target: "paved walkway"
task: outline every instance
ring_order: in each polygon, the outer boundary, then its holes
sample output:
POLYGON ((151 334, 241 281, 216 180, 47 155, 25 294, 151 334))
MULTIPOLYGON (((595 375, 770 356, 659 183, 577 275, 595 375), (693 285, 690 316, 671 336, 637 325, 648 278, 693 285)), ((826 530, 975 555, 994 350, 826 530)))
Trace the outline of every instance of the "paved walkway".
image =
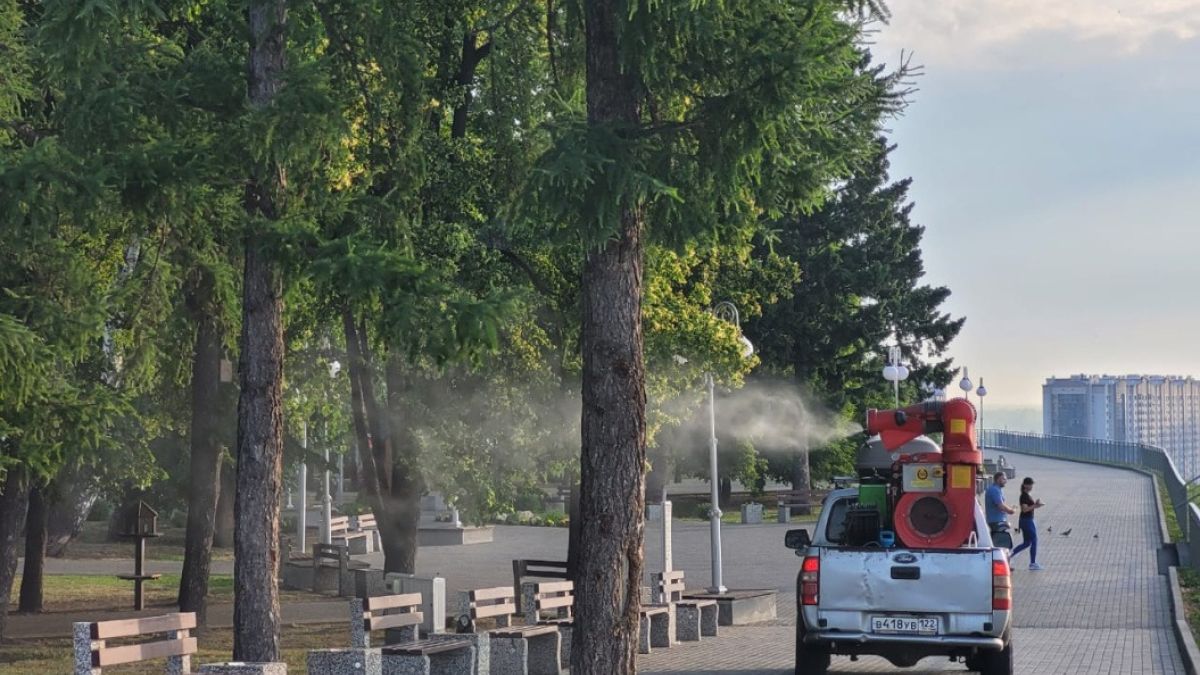
MULTIPOLYGON (((1036 495, 1048 504, 1038 513, 1042 537, 1039 560, 1047 569, 1029 572, 1027 553, 1017 558, 1014 567, 1015 644, 1017 672, 1030 675, 1181 674, 1185 672, 1171 629, 1167 577, 1157 574, 1156 551, 1161 545, 1151 479, 1134 472, 1011 454, 1019 476, 1006 491, 1015 503, 1020 478, 1029 474, 1037 480, 1036 495)), ((723 530, 726 585, 735 588, 778 588, 779 619, 769 624, 724 628, 720 637, 656 652, 638 659, 644 673, 694 673, 743 675, 791 673, 794 641, 796 557, 781 544, 786 525, 728 526, 723 530)), ((458 589, 511 583, 512 558, 563 558, 567 531, 553 528, 498 527, 494 544, 421 549, 417 572, 446 576, 449 594, 458 589)), ((689 587, 707 586, 709 575, 708 524, 675 522, 674 564, 685 571, 689 587)), ((835 656, 832 673, 898 672, 923 673, 964 670, 962 665, 935 658, 922 660, 914 669, 898 670, 882 659, 866 657, 856 662, 835 656)), ((284 621, 343 621, 344 603, 335 601, 284 606, 284 621)), ((99 572, 98 561, 48 561, 48 573, 99 572)), ((660 529, 653 523, 647 526, 647 569, 658 570, 660 529)), ((227 604, 210 610, 216 624, 228 623, 232 615, 227 604)), ((17 636, 33 617, 12 617, 10 627, 17 636)), ((214 563, 214 572, 228 571, 229 563, 214 563)), ((114 570, 125 571, 130 563, 113 561, 114 570)), ((57 616, 65 635, 70 617, 57 616)), ((176 570, 179 564, 166 562, 160 571, 176 570)))

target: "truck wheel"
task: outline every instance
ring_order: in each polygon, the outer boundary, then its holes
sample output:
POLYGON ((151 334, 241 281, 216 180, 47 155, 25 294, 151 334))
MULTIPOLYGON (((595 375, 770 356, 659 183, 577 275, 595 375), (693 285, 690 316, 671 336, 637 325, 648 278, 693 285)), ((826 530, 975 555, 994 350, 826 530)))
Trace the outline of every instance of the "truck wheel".
POLYGON ((825 675, 831 663, 831 655, 822 648, 804 644, 803 618, 798 616, 798 623, 796 632, 795 675, 825 675))
POLYGON ((977 663, 979 672, 983 675, 1013 675, 1014 667, 1012 641, 1008 635, 1003 650, 996 652, 987 652, 979 655, 977 663))

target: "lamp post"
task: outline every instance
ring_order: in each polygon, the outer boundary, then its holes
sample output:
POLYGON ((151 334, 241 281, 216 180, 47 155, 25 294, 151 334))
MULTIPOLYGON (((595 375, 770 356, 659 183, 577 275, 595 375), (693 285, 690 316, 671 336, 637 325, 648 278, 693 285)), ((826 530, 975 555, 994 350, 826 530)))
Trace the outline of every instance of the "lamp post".
MULTIPOLYGON (((705 377, 709 400, 710 444, 709 450, 711 495, 710 526, 712 573, 712 584, 708 591, 715 594, 724 594, 727 590, 723 583, 723 567, 721 545, 721 511, 719 507, 719 484, 717 442, 715 418, 715 383, 713 375, 710 371, 705 377)), ((724 300, 713 307, 712 312, 718 319, 729 321, 740 329, 740 318, 736 306, 724 300)), ((748 339, 740 335, 743 359, 753 355, 753 346, 748 339)))
POLYGON ((964 366, 963 371, 963 376, 959 383, 959 387, 964 393, 964 398, 969 399, 969 394, 974 387, 972 382, 969 378, 968 373, 968 368, 964 366))
POLYGON ((984 399, 988 393, 981 376, 976 393, 979 398, 979 446, 982 450, 983 446, 984 431, 983 424, 983 415, 984 399))
MULTIPOLYGON (((327 443, 324 452, 325 465, 323 475, 323 493, 322 497, 323 515, 323 523, 322 538, 324 544, 332 544, 331 522, 332 518, 332 498, 330 486, 331 478, 329 449, 327 443)), ((331 380, 336 378, 341 369, 341 363, 334 359, 328 366, 331 380)))
POLYGON ((899 345, 889 347, 888 352, 888 362, 883 369, 882 372, 884 379, 893 383, 895 402, 896 407, 899 408, 899 382, 906 379, 909 374, 909 370, 903 365, 899 363, 901 356, 901 351, 899 345))

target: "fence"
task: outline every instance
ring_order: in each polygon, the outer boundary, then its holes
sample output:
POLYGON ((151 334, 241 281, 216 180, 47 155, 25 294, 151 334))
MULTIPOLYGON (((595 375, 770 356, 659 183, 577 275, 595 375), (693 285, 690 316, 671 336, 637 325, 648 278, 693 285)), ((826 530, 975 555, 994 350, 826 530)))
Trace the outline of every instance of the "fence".
POLYGON ((1143 444, 1074 437, 1044 435, 1032 433, 991 430, 983 430, 984 447, 1008 450, 1053 458, 1136 467, 1156 472, 1162 476, 1174 517, 1185 534, 1185 542, 1189 566, 1195 569, 1200 568, 1200 508, 1189 501, 1188 486, 1200 479, 1199 475, 1186 480, 1180 475, 1170 456, 1161 448, 1143 444), (1191 536, 1191 532, 1197 532, 1195 540, 1191 536))

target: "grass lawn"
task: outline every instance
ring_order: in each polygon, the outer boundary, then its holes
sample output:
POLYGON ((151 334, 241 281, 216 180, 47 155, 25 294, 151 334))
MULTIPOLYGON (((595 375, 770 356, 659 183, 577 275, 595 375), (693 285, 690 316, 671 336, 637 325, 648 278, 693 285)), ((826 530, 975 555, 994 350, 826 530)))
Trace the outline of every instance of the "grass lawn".
MULTIPOLYGON (((68 545, 65 557, 75 559, 91 559, 114 558, 132 559, 134 555, 134 542, 122 540, 115 542, 107 541, 107 522, 86 522, 80 535, 68 545)), ((147 540, 147 559, 156 560, 182 561, 184 557, 184 528, 163 527, 159 524, 163 536, 147 540)), ((212 552, 212 560, 232 560, 233 552, 232 548, 219 548, 213 547, 212 552)))
MULTIPOLYGON (((43 597, 45 612, 62 612, 88 610, 127 610, 132 608, 133 582, 106 575, 46 575, 43 597)), ((175 607, 180 579, 180 574, 164 574, 159 580, 146 582, 144 587, 147 607, 175 607)), ((233 575, 210 575, 209 595, 212 604, 233 603, 233 575)), ((280 602, 309 601, 328 597, 301 591, 280 590, 280 602)), ((10 608, 15 612, 22 578, 18 575, 14 582, 10 608)))
MULTIPOLYGON (((70 638, 35 640, 14 640, 7 642, 0 652, 0 671, 8 675, 44 675, 72 672, 72 644, 70 638)), ((333 624, 292 624, 283 626, 281 641, 282 652, 290 674, 306 673, 306 654, 309 649, 349 646, 349 637, 347 623, 333 624)), ((199 653, 192 658, 192 668, 197 671, 200 664, 229 661, 232 653, 232 629, 226 628, 200 631, 193 634, 198 637, 199 653)), ((113 672, 162 675, 165 660, 157 659, 146 663, 114 667, 113 672)))

